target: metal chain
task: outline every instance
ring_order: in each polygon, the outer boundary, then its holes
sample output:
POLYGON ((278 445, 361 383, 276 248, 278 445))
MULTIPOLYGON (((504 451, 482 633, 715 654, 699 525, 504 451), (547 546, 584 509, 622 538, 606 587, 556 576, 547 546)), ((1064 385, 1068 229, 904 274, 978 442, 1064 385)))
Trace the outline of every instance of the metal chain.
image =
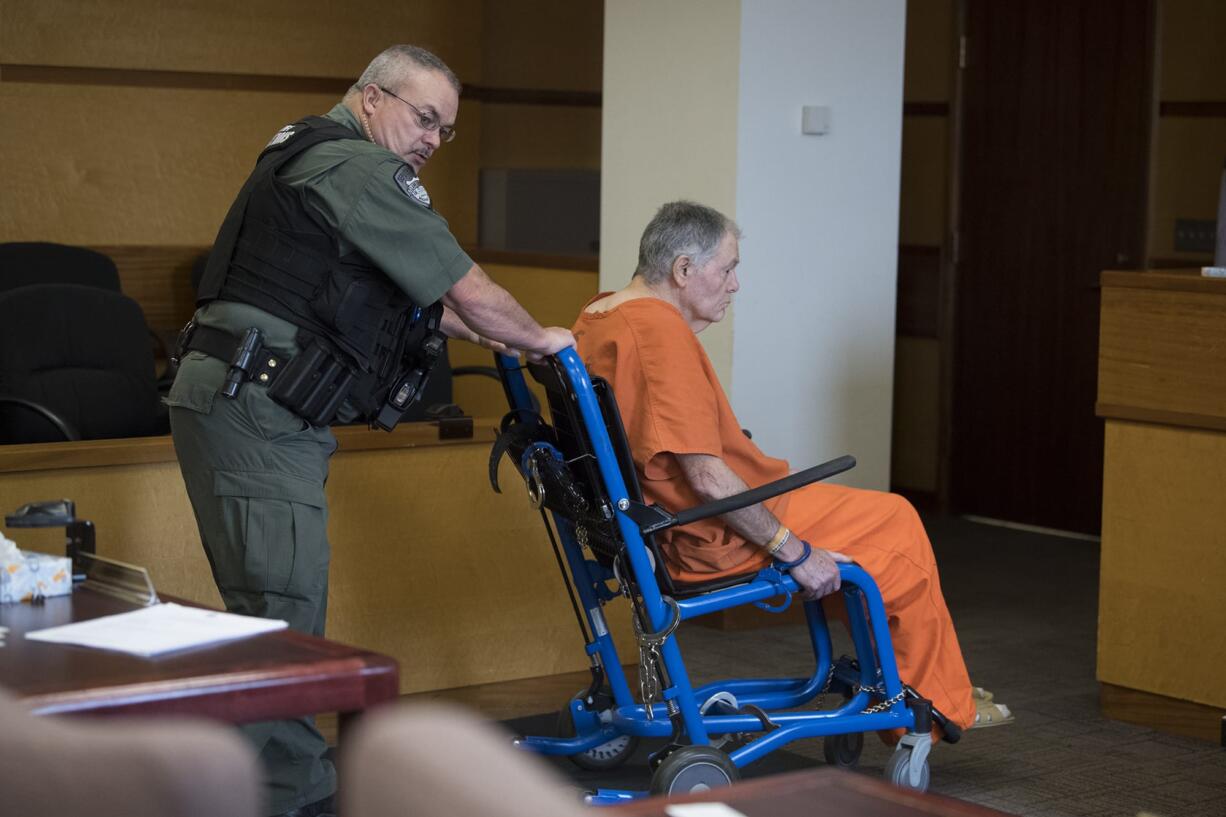
POLYGON ((863 714, 873 714, 888 711, 894 705, 903 700, 906 694, 905 688, 894 696, 879 703, 863 710, 863 714))
POLYGON ((582 525, 576 525, 575 527, 576 539, 582 550, 590 550, 588 541, 589 535, 587 528, 582 525))
MULTIPOLYGON (((885 689, 885 685, 882 680, 877 683, 869 686, 862 685, 857 682, 853 682, 852 687, 853 694, 858 694, 863 691, 869 692, 871 694, 884 697, 886 693, 885 689)), ((878 671, 878 678, 882 674, 878 671)))
POLYGON ((643 630, 637 615, 632 618, 640 654, 638 673, 641 699, 644 705, 646 718, 651 721, 654 717, 652 705, 662 691, 660 681, 660 666, 662 662, 660 647, 676 631, 681 619, 680 610, 675 601, 667 596, 661 599, 672 608, 673 615, 671 622, 658 632, 650 633, 643 630))

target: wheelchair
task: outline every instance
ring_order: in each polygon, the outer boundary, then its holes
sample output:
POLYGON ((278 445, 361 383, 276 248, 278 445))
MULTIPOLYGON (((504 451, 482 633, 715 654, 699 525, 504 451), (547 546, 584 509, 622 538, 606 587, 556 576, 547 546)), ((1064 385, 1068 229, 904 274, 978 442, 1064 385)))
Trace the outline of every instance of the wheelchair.
MULTIPOLYGON (((822 737, 827 762, 848 769, 858 763, 865 731, 907 729, 885 769, 886 779, 902 788, 927 790, 932 723, 940 724, 949 743, 959 739, 961 730, 899 679, 882 598, 871 576, 856 564, 838 564, 855 656, 833 659, 830 635, 820 601, 803 602, 816 664, 809 678, 729 679, 694 687, 688 677, 676 631, 682 621, 748 603, 773 613, 785 610, 800 588, 778 565, 697 585, 679 583, 670 576, 652 534, 676 526, 736 510, 850 469, 855 458, 845 456, 733 496, 677 512, 643 502, 629 448, 611 388, 602 378, 590 377, 578 353, 569 348, 540 362, 521 365, 517 358, 494 355, 510 408, 490 456, 490 480, 499 491, 497 467, 505 453, 525 480, 532 504, 539 508, 567 586, 590 661, 591 684, 562 710, 559 731, 570 737, 521 736, 516 745, 542 754, 568 756, 577 766, 591 770, 615 768, 633 755, 641 738, 667 739, 667 744, 651 756, 650 793, 677 795, 735 783, 742 767, 795 740, 822 737), (603 607, 621 594, 629 599, 639 652, 636 700, 604 617, 603 607), (550 417, 547 423, 524 376, 525 368, 545 389, 550 417), (824 695, 842 696, 834 709, 801 709, 824 695)), ((644 796, 646 792, 600 789, 586 798, 590 804, 608 804, 644 796)))

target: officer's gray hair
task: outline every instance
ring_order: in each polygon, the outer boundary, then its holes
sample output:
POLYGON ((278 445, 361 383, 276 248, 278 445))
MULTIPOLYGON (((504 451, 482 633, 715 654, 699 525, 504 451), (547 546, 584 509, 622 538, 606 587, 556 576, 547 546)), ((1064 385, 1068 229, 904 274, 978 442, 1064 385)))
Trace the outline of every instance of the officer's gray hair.
POLYGON ((436 71, 442 74, 458 94, 463 89, 460 81, 451 69, 435 54, 419 46, 401 44, 388 47, 371 61, 351 90, 359 92, 367 85, 372 84, 392 90, 398 89, 414 71, 422 69, 436 71))
POLYGON ((689 201, 674 201, 662 206, 646 227, 640 241, 638 265, 635 274, 642 276, 647 283, 656 284, 666 280, 671 273, 673 263, 681 255, 689 255, 699 267, 706 264, 715 253, 725 234, 730 233, 739 240, 741 236, 740 226, 715 209, 689 201))

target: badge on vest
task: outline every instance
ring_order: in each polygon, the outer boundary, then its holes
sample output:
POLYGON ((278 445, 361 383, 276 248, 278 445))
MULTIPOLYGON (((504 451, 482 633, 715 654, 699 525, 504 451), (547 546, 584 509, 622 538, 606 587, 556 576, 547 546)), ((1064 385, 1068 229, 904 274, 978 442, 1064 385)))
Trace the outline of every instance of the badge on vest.
POLYGON ((265 150, 269 148, 283 143, 292 137, 296 132, 297 124, 292 124, 286 126, 279 130, 265 147, 265 150))
POLYGON ((407 165, 403 165, 395 172, 394 179, 400 189, 413 201, 428 208, 432 207, 429 194, 420 180, 414 173, 411 167, 407 165))

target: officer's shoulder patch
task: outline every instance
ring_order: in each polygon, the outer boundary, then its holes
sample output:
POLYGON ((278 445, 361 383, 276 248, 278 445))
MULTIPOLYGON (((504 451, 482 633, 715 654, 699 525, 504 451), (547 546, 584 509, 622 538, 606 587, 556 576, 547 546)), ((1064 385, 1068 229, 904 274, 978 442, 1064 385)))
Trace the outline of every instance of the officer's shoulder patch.
POLYGON ((427 208, 431 208, 431 199, 426 189, 410 166, 406 164, 399 167, 394 175, 394 179, 399 189, 414 202, 427 208))
POLYGON ((300 123, 295 123, 283 127, 276 133, 265 147, 265 149, 284 143, 296 134, 300 126, 300 123))

